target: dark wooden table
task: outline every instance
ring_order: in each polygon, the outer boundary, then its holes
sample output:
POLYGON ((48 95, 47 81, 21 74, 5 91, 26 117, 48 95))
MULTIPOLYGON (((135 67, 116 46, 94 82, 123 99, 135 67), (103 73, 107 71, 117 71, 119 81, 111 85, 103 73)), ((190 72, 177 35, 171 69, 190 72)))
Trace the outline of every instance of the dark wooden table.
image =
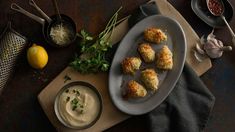
MULTIPOLYGON (((55 130, 47 118, 40 106, 37 100, 37 96, 42 89, 67 66, 73 57, 76 44, 74 44, 66 48, 60 49, 56 49, 49 46, 45 42, 41 33, 41 25, 25 16, 10 10, 10 6, 11 2, 16 2, 26 9, 38 15, 38 14, 33 8, 28 5, 28 0, 0 0, 0 31, 2 31, 8 20, 11 20, 15 29, 31 40, 29 41, 43 45, 49 53, 49 62, 45 69, 40 71, 32 69, 27 63, 25 55, 19 60, 15 72, 8 85, 5 89, 0 97, 0 131, 55 131, 55 130)), ((235 58, 235 51, 226 54, 221 58, 216 60, 212 60, 213 67, 201 77, 204 82, 216 97, 216 102, 209 121, 205 131, 210 132, 231 132, 235 130, 235 58)), ((84 28, 93 34, 97 34, 101 31, 112 14, 122 5, 123 7, 120 17, 124 17, 131 13, 141 4, 146 2, 147 0, 93 0, 58 0, 59 5, 61 12, 68 15, 73 18, 77 25, 77 30, 84 28)), ((168 0, 185 18, 191 25, 198 34, 200 36, 209 33, 212 29, 200 20, 193 12, 190 6, 191 1, 187 0, 168 0)), ((129 119, 107 130, 108 131, 145 131, 146 127, 145 123, 141 120, 142 116, 138 116, 129 119)), ((231 36, 226 28, 224 28, 215 30, 215 34, 227 45, 231 44, 231 36)), ((35 0, 38 5, 49 15, 53 15, 54 11, 51 1, 45 0, 35 0)), ((235 29, 235 19, 234 16, 230 23, 233 29, 235 29)), ((235 6, 235 1, 230 0, 233 6, 235 6)))

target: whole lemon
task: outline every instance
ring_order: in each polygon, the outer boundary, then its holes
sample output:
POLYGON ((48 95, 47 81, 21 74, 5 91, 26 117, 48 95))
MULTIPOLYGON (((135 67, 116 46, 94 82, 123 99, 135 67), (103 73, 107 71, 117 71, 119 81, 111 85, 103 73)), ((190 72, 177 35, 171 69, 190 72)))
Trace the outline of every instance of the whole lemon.
POLYGON ((27 54, 27 58, 28 62, 33 68, 37 69, 41 69, 45 67, 48 61, 48 55, 45 49, 41 46, 34 44, 28 49, 27 54))

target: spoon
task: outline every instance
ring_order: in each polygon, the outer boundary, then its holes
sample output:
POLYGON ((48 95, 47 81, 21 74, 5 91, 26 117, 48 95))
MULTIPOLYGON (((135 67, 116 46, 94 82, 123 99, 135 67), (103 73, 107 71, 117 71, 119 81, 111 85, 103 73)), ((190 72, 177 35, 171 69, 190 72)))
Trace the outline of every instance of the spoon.
POLYGON ((50 17, 44 13, 34 1, 35 0, 29 0, 29 4, 35 8, 47 21, 48 23, 52 23, 50 22, 52 21, 50 17))
POLYGON ((223 0, 206 0, 207 6, 209 10, 211 13, 212 14, 215 16, 218 16, 222 18, 229 30, 231 35, 232 35, 232 41, 234 47, 235 45, 235 35, 232 29, 228 23, 226 19, 223 15, 224 11, 224 5, 222 1, 223 0))
POLYGON ((53 0, 53 3, 58 16, 59 18, 59 20, 62 24, 62 19, 60 14, 57 2, 57 0, 53 0))

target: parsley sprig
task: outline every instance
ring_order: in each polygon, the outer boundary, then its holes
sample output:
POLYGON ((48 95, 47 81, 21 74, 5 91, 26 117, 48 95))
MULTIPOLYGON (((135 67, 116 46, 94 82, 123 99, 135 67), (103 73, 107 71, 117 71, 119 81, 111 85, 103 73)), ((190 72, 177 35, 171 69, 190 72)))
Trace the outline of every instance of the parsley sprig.
POLYGON ((78 71, 82 73, 96 73, 100 71, 106 71, 108 70, 110 65, 108 61, 106 60, 105 55, 109 48, 111 48, 110 39, 111 37, 116 24, 117 24, 118 13, 121 9, 123 7, 120 7, 117 11, 111 18, 105 28, 97 37, 93 37, 88 33, 84 30, 81 30, 78 36, 82 38, 81 42, 79 44, 82 56, 78 56, 76 55, 74 59, 70 64, 71 67, 78 71))
POLYGON ((71 77, 67 75, 65 75, 64 78, 64 83, 65 83, 70 80, 71 80, 71 77))
MULTIPOLYGON (((80 103, 80 101, 77 97, 80 96, 80 92, 77 90, 73 89, 72 91, 74 95, 75 93, 76 97, 73 98, 71 101, 70 100, 70 99, 69 95, 66 99, 66 101, 69 102, 70 101, 71 105, 72 106, 72 110, 75 111, 78 107, 79 109, 81 114, 82 113, 84 112, 84 108, 83 110, 84 107, 82 103, 81 101, 80 103)), ((67 93, 70 91, 65 91, 67 93)))

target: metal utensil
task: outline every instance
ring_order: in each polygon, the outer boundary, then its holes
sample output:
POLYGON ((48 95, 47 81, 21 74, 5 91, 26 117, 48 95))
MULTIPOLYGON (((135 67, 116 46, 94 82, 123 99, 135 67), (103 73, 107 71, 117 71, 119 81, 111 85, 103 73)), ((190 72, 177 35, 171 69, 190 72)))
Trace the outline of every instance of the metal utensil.
POLYGON ((47 32, 49 25, 50 24, 46 22, 45 19, 44 19, 33 14, 27 11, 21 7, 17 4, 16 3, 12 3, 11 5, 11 9, 21 13, 36 21, 42 25, 42 32, 44 37, 48 42, 47 32))
POLYGON ((3 89, 6 85, 13 71, 15 65, 18 58, 22 52, 27 46, 27 39, 23 36, 11 28, 11 23, 9 22, 7 26, 1 35, 0 40, 0 95, 3 89))
POLYGON ((48 23, 52 23, 50 22, 52 21, 50 17, 43 12, 37 5, 34 1, 35 0, 29 0, 29 4, 35 8, 44 18, 45 19, 46 19, 48 23))
POLYGON ((45 24, 45 20, 27 11, 15 3, 12 3, 11 5, 11 9, 21 13, 27 16, 36 21, 42 25, 44 26, 45 24))
POLYGON ((225 23, 229 30, 231 35, 232 35, 232 41, 234 47, 235 45, 235 35, 232 29, 228 23, 226 19, 223 14, 224 12, 224 5, 222 1, 223 0, 206 0, 207 6, 207 7, 211 13, 212 14, 215 16, 221 17, 225 23), (220 8, 219 10, 217 9, 218 10, 214 10, 211 8, 210 7, 212 3, 209 2, 213 2, 212 1, 216 3, 220 8), (219 11, 220 12, 215 12, 215 11, 219 11))
POLYGON ((50 23, 46 21, 42 18, 35 15, 25 10, 21 7, 15 3, 12 3, 11 5, 11 9, 12 9, 25 15, 36 21, 42 25, 42 32, 44 37, 49 44, 55 47, 63 47, 67 46, 76 40, 76 26, 72 19, 67 16, 62 14, 60 15, 62 18, 61 22, 71 26, 72 37, 71 42, 68 43, 63 45, 59 45, 55 43, 52 39, 50 35, 51 27, 52 27, 58 23, 57 19, 58 17, 58 15, 55 15, 51 17, 51 21, 50 23))
POLYGON ((59 10, 58 5, 56 0, 53 0, 53 5, 54 3, 55 10, 58 16, 59 20, 60 22, 61 20, 61 16, 59 10))

